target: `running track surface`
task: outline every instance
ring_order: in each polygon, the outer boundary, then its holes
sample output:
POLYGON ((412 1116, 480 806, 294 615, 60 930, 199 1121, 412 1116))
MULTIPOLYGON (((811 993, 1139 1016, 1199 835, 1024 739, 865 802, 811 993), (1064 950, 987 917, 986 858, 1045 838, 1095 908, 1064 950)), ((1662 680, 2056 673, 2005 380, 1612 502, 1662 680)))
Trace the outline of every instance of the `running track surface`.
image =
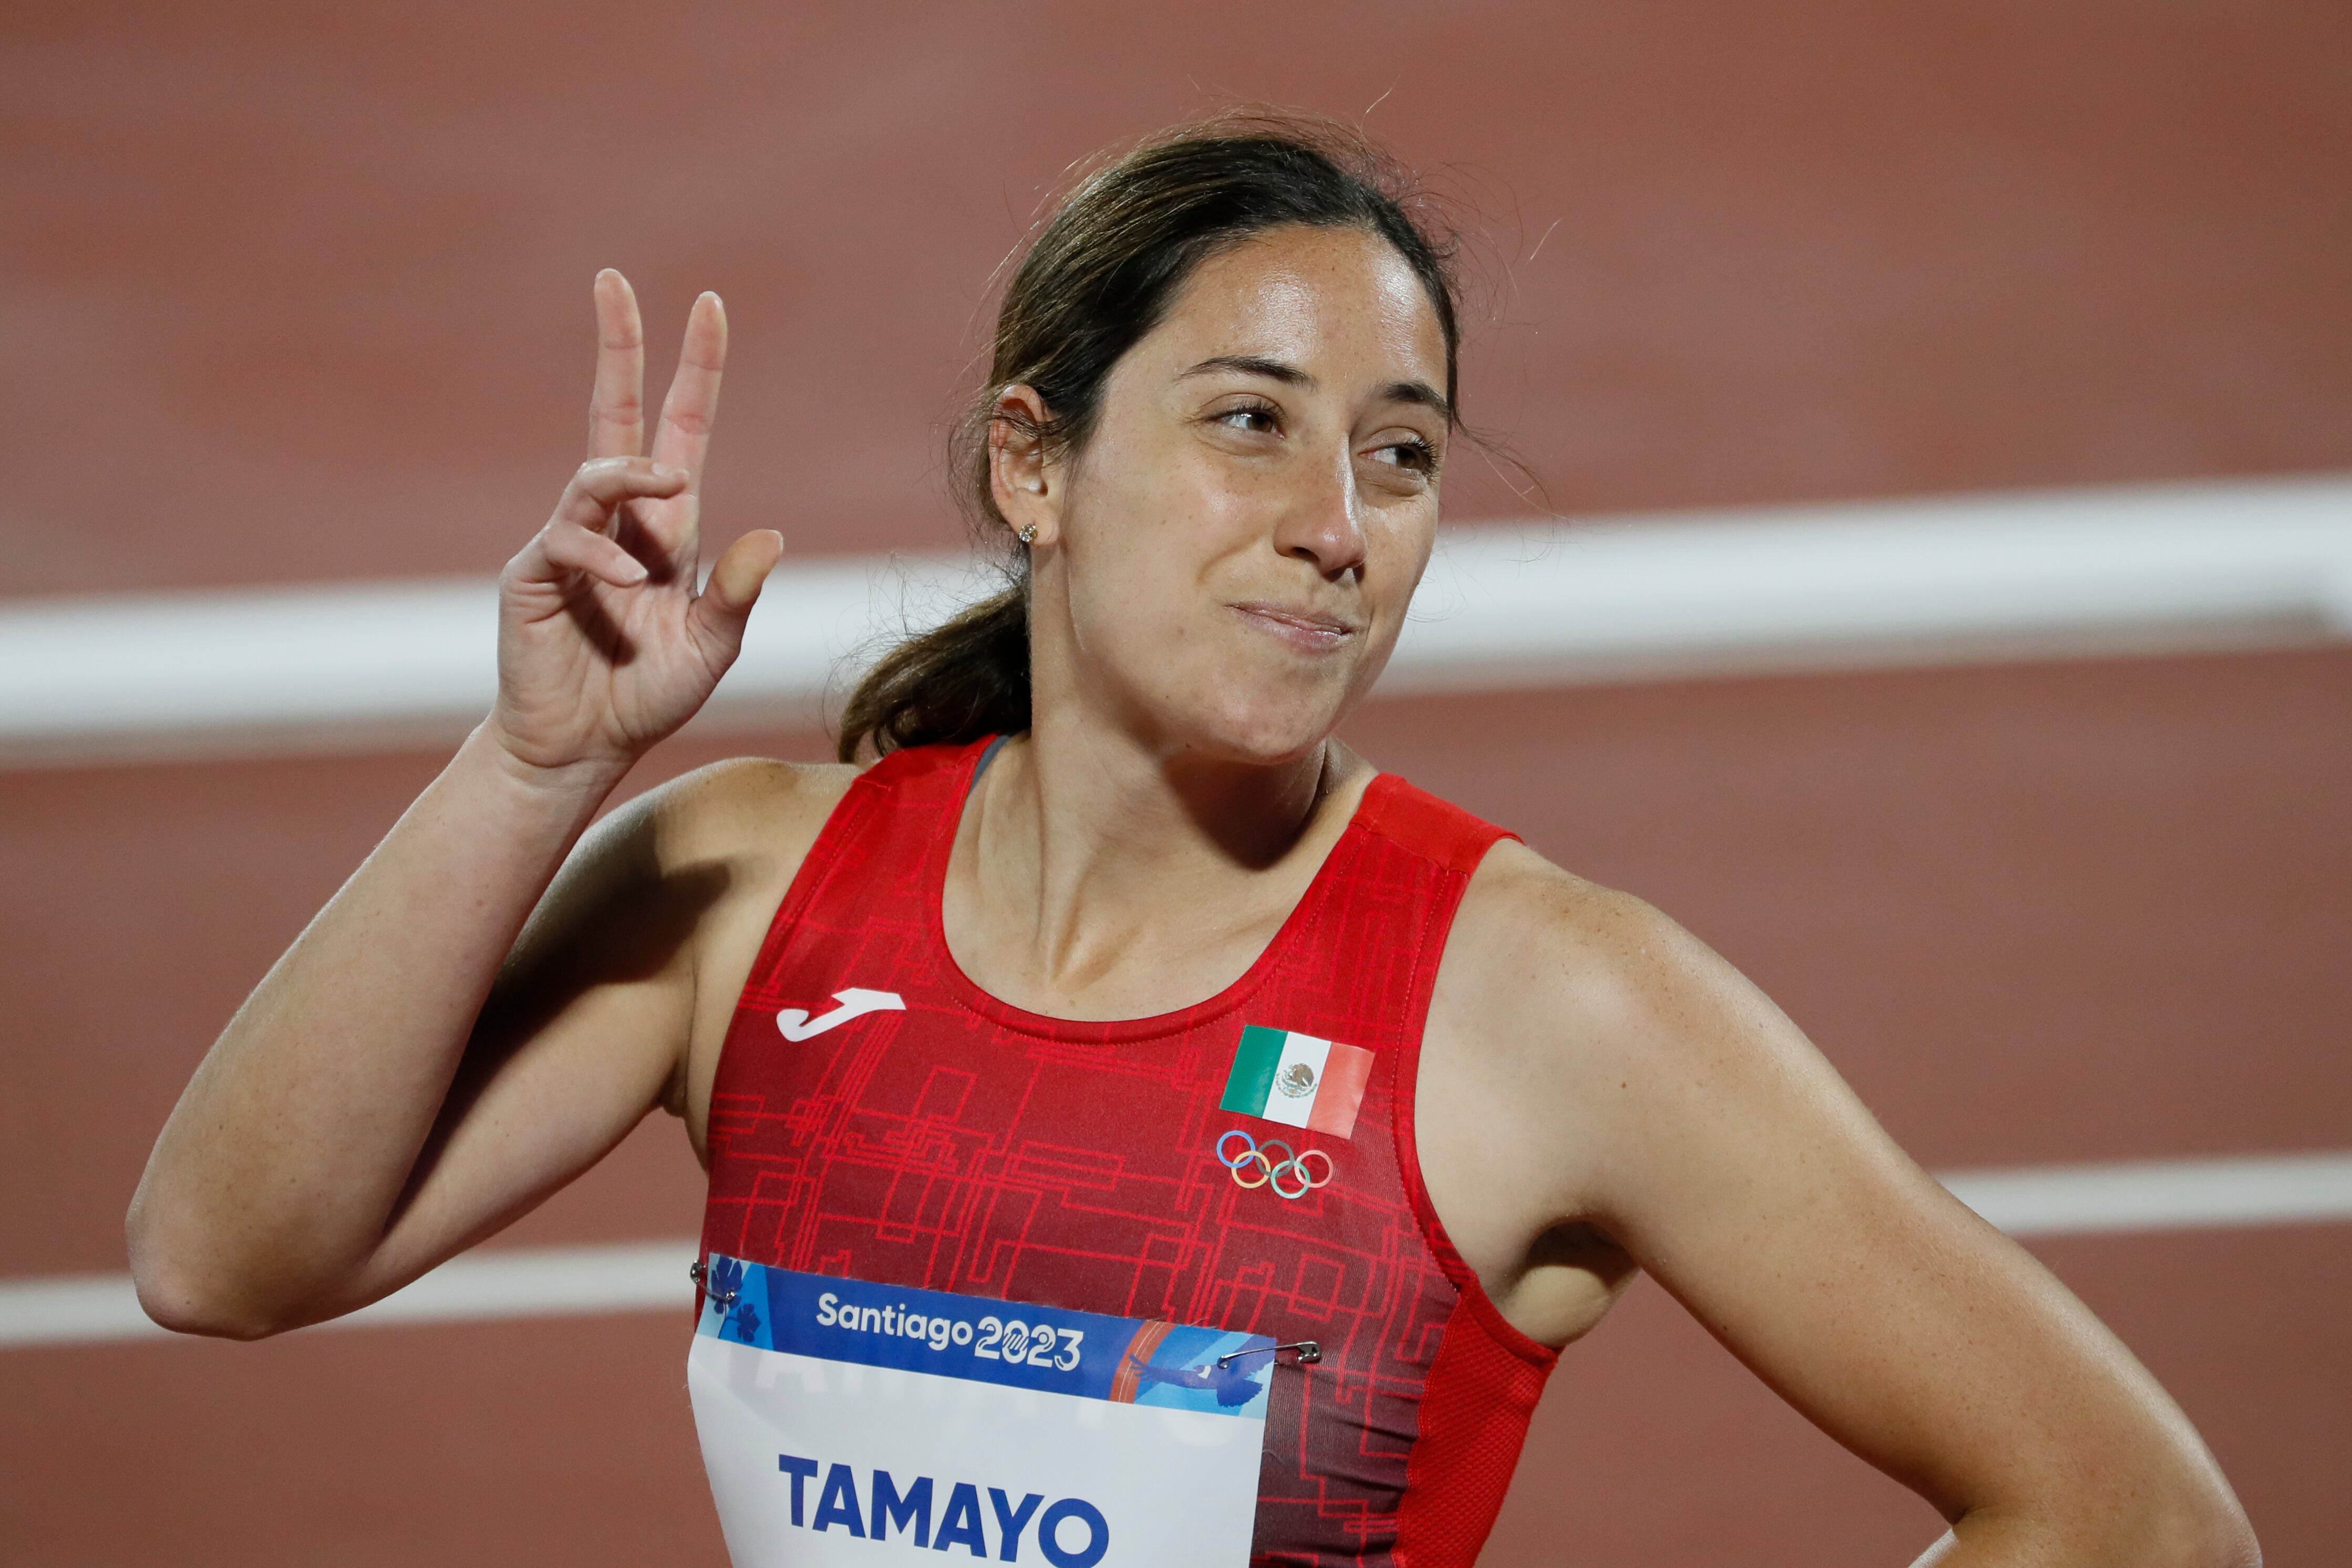
MULTIPOLYGON (((0 27, 15 219, 0 237, 0 327, 20 374, 0 380, 0 415, 38 460, 12 471, 0 593, 86 591, 489 569, 542 511, 577 443, 586 277, 609 261, 636 275, 658 340, 700 286, 727 293, 739 334, 710 502, 722 528, 781 522, 803 553, 947 542, 932 447, 961 376, 982 281, 1068 157, 1227 92, 1359 114, 1475 201, 1505 264, 1465 370, 1472 405, 1576 511, 2352 466, 2352 305, 2333 262, 2352 248, 2352 16, 2326 4, 2082 5, 2053 18, 1986 5, 1916 16, 1877 5, 1678 5, 1201 6, 1136 19, 1069 5, 888 17, 836 8, 406 7, 393 13, 15 6, 0 27)), ((1351 728, 1374 759, 1507 825, 1561 863, 1660 903, 1765 984, 1924 1163, 1949 1168, 2351 1144, 2352 653, 2325 652, 1688 684, 1374 705, 1351 728)), ((682 1392, 686 1323, 656 1314, 297 1337, 256 1346, 156 1342, 0 1353, 0 1563, 715 1563, 720 1557, 682 1392)), ((120 1269, 120 1213, 162 1114, 221 1019, 439 762, 411 755, 0 774, 0 1275, 120 1269)), ((1906 1562, 1940 1527, 1926 1508, 1811 1432, 1647 1284, 1562 1363, 1487 1562, 1865 1564, 1906 1562)), ((2173 1387, 2226 1463, 2278 1564, 2331 1561, 2352 1525, 2352 1354, 2340 1330, 2352 1226, 2044 1240, 2034 1247, 2173 1387)), ((693 1230, 698 1182, 676 1127, 659 1122, 500 1244, 672 1237, 693 1230)), ((1519 505, 1463 464, 1457 512, 1519 505)), ((710 755, 678 746, 652 760, 633 788, 710 755)), ((818 737, 776 734, 759 750, 814 756, 818 737)))

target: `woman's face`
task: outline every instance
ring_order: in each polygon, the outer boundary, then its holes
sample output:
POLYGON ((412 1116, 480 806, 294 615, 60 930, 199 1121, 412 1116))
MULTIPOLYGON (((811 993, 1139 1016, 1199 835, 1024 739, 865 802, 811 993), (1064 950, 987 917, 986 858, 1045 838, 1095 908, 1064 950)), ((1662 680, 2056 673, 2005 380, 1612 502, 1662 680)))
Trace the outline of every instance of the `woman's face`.
POLYGON ((1449 435, 1443 331, 1420 280, 1390 245, 1360 230, 1292 227, 1273 230, 1204 261, 1180 289, 1163 321, 1113 366, 1090 439, 1075 458, 1034 468, 1025 485, 1000 464, 999 500, 1019 505, 1015 526, 1039 521, 1032 614, 1035 688, 1041 708, 1071 699, 1135 732, 1157 752, 1265 764, 1302 758, 1329 734, 1383 668, 1431 549, 1438 515, 1437 473, 1449 435))

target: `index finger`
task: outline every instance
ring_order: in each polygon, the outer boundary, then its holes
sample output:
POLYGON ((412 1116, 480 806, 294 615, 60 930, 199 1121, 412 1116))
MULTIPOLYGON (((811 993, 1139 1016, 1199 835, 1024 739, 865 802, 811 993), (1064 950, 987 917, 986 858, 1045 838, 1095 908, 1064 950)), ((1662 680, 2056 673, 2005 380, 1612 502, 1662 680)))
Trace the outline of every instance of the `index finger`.
POLYGON ((634 457, 641 454, 643 438, 643 346, 641 320, 633 290, 622 273, 608 268, 596 275, 594 291, 598 332, 598 350, 588 452, 589 458, 634 457))
POLYGON ((698 489, 717 406, 727 343, 727 331, 723 306, 716 293, 706 292, 698 298, 690 313, 677 372, 667 395, 654 442, 652 456, 658 462, 686 469, 698 489))

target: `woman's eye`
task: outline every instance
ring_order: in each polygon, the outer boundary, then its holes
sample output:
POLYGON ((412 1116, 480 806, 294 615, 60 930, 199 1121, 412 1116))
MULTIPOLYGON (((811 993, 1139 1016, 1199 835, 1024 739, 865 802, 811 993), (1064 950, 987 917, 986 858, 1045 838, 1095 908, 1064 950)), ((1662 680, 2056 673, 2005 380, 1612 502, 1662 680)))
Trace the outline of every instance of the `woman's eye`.
POLYGON ((1417 440, 1390 443, 1374 450, 1374 460, 1425 476, 1433 472, 1436 466, 1435 453, 1426 443, 1417 440))
POLYGON ((1234 428, 1262 434, 1274 434, 1278 427, 1275 414, 1270 410, 1260 407, 1244 407, 1229 410, 1216 416, 1218 422, 1226 424, 1234 428))

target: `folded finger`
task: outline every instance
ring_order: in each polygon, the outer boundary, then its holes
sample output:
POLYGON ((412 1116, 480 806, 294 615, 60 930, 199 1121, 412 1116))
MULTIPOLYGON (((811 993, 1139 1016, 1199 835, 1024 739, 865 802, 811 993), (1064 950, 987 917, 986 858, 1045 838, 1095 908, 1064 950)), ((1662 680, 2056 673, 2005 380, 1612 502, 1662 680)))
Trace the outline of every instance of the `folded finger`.
POLYGON ((698 483, 716 412, 727 344, 727 328, 723 306, 716 293, 706 292, 698 299, 690 313, 677 372, 666 397, 652 450, 656 460, 684 468, 698 483))
POLYGON ((594 287, 599 350, 592 401, 589 457, 636 457, 643 450, 643 344, 641 319, 633 290, 623 274, 608 268, 597 275, 594 287))
POLYGON ((555 520, 602 532, 617 506, 635 498, 668 498, 683 492, 688 479, 684 470, 641 458, 605 458, 583 464, 566 488, 554 512, 555 520))
POLYGON ((615 587, 628 587, 646 582, 648 570, 612 538, 559 520, 547 525, 534 542, 536 562, 525 559, 524 577, 552 582, 570 573, 585 574, 615 587))

